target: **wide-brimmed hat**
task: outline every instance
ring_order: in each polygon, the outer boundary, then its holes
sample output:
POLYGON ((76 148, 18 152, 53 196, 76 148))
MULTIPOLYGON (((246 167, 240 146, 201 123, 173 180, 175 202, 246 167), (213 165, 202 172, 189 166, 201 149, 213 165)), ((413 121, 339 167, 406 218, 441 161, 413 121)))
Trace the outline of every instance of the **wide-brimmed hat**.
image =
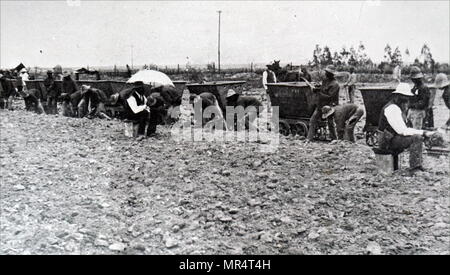
POLYGON ((87 85, 81 85, 81 89, 82 93, 86 93, 90 88, 91 90, 91 86, 87 85))
POLYGON ((335 112, 334 108, 333 108, 329 106, 323 106, 321 110, 322 112, 322 119, 326 119, 335 112))
POLYGON ((440 73, 436 76, 435 83, 435 87, 439 89, 441 89, 449 85, 450 84, 446 74, 442 73, 440 73))
POLYGON ((399 83, 399 84, 396 89, 393 93, 394 94, 399 94, 407 96, 414 96, 414 95, 411 90, 411 86, 407 83, 399 83))
POLYGON ((229 89, 227 93, 227 97, 226 95, 227 98, 233 96, 237 94, 233 89, 229 89))
POLYGON ((416 66, 412 66, 410 69, 410 78, 413 79, 418 79, 423 78, 423 75, 420 68, 416 66))
POLYGON ((329 73, 330 73, 334 75, 336 72, 336 70, 334 66, 332 65, 328 65, 324 70, 329 73))

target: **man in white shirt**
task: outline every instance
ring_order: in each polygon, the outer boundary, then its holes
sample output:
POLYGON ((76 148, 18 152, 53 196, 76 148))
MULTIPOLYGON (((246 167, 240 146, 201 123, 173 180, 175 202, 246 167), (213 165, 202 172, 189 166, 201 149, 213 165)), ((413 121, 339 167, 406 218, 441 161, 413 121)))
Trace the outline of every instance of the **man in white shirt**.
POLYGON ((270 83, 276 83, 277 81, 276 75, 275 75, 274 71, 271 70, 272 66, 273 65, 268 64, 266 69, 263 73, 262 78, 262 82, 264 90, 265 88, 265 93, 263 93, 261 98, 262 98, 263 101, 267 99, 269 108, 270 111, 271 102, 270 104, 270 97, 267 96, 267 88, 268 90, 267 84, 270 83))
MULTIPOLYGON (((124 106, 126 111, 127 119, 135 121, 139 124, 138 135, 144 135, 146 126, 149 121, 150 115, 150 109, 147 105, 147 99, 144 94, 144 86, 143 82, 134 82, 134 87, 126 93, 120 92, 123 96, 124 106)), ((147 137, 151 134, 147 130, 147 137)))
POLYGON ((400 65, 398 65, 394 68, 393 73, 393 78, 396 82, 400 83, 401 81, 401 70, 402 70, 400 65))
POLYGON ((431 137, 434 133, 434 132, 408 128, 405 122, 406 120, 406 113, 408 102, 414 95, 411 91, 410 85, 406 83, 400 83, 397 88, 393 93, 392 100, 383 107, 380 117, 378 129, 379 147, 380 149, 390 151, 396 154, 402 153, 405 149, 409 149, 410 153, 410 168, 413 170, 424 170, 422 163, 422 142, 425 137, 431 137))
POLYGON ((265 90, 267 91, 267 83, 276 83, 277 81, 276 75, 275 74, 271 69, 271 65, 266 65, 266 70, 264 70, 262 78, 262 83, 265 90))
POLYGON ((29 81, 29 75, 26 69, 24 68, 20 71, 20 76, 21 76, 23 83, 24 88, 26 85, 25 81, 29 81))
POLYGON ((350 69, 350 76, 348 80, 344 85, 346 88, 347 86, 348 96, 348 103, 354 103, 354 97, 356 86, 357 80, 357 76, 354 71, 354 69, 352 66, 350 69))

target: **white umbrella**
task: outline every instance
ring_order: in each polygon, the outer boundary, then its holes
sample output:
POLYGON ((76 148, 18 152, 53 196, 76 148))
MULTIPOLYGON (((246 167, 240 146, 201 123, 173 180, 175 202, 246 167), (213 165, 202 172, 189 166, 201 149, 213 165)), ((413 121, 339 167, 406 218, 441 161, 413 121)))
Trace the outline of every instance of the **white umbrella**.
POLYGON ((168 86, 176 87, 167 75, 161 72, 153 70, 141 70, 132 76, 127 82, 128 83, 133 83, 137 81, 141 81, 145 84, 151 85, 151 86, 155 88, 157 87, 170 85, 168 86))

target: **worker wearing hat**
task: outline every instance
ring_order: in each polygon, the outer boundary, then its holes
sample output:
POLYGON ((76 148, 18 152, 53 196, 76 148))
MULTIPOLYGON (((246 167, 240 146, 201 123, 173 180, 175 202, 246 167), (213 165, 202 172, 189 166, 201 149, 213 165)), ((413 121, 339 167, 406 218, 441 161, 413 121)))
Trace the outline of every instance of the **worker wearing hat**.
POLYGON ((19 72, 19 73, 16 79, 16 88, 18 93, 22 95, 25 91, 26 93, 26 81, 30 80, 29 79, 29 76, 26 69, 24 68, 22 68, 19 72))
POLYGON ((45 80, 44 81, 44 85, 46 90, 47 110, 47 114, 57 114, 57 100, 60 95, 61 95, 61 91, 60 87, 55 84, 55 79, 53 75, 53 71, 49 70, 48 72, 47 70, 47 76, 45 80))
POLYGON ((339 105, 333 107, 327 106, 322 107, 322 119, 327 119, 332 118, 336 124, 336 128, 337 136, 339 140, 346 140, 351 142, 355 142, 354 131, 356 124, 364 114, 363 109, 352 103, 347 104, 339 105))
POLYGON ((356 88, 357 78, 354 67, 351 67, 350 70, 350 75, 347 81, 344 85, 344 87, 347 87, 348 98, 348 102, 350 103, 354 103, 354 96, 356 88))
POLYGON ((3 107, 6 109, 11 110, 13 110, 12 106, 13 98, 15 94, 15 89, 12 82, 11 83, 11 78, 9 72, 5 70, 0 78, 0 86, 1 92, 0 99, 1 97, 4 105, 3 107))
POLYGON ((262 83, 263 87, 267 92, 267 83, 276 83, 277 81, 276 75, 272 69, 272 65, 271 64, 267 64, 262 76, 262 83))
POLYGON ((156 92, 150 95, 147 99, 147 106, 149 106, 150 112, 150 117, 147 130, 147 136, 154 136, 156 133, 158 123, 159 124, 164 124, 166 120, 167 112, 166 103, 164 99, 160 93, 156 92))
MULTIPOLYGON (((443 91, 442 97, 443 99, 445 104, 450 111, 450 84, 446 74, 442 73, 439 73, 436 77, 435 81, 435 85, 436 89, 444 90, 443 91)), ((450 126, 450 118, 449 118, 446 123, 446 127, 449 128, 450 126)))
POLYGON ((20 76, 21 76, 23 83, 24 81, 23 85, 26 86, 25 80, 26 81, 30 80, 29 79, 29 75, 28 72, 26 68, 24 68, 20 70, 20 76))
POLYGON ((410 77, 415 86, 412 89, 413 96, 410 101, 410 104, 408 114, 408 118, 411 122, 413 128, 418 129, 423 129, 423 123, 428 111, 430 100, 430 92, 428 88, 423 81, 423 75, 419 67, 413 65, 410 70, 410 77))
POLYGON ((78 91, 78 88, 75 82, 71 77, 71 75, 68 71, 64 71, 63 75, 62 88, 62 92, 67 94, 70 95, 78 91))
POLYGON ((93 88, 87 85, 81 85, 81 99, 77 106, 78 112, 78 117, 83 118, 83 117, 92 118, 97 117, 109 119, 106 113, 104 105, 107 101, 107 97, 103 91, 99 89, 93 88))
MULTIPOLYGON (((124 90, 120 92, 119 96, 119 100, 124 106, 127 119, 133 121, 137 124, 139 124, 138 131, 138 135, 146 135, 145 130, 150 118, 150 108, 147 104, 147 99, 145 95, 144 83, 141 81, 137 81, 133 83, 133 87, 124 90)), ((151 128, 147 128, 147 136, 153 135, 151 128)))
POLYGON ((422 142, 424 138, 433 136, 434 132, 421 130, 407 127, 406 122, 406 112, 409 102, 414 96, 408 83, 400 83, 392 95, 392 98, 383 108, 379 119, 378 132, 379 149, 389 151, 398 154, 402 152, 406 149, 409 149, 410 153, 410 168, 414 170, 423 170, 422 161, 422 142))
POLYGON ((270 98, 267 93, 268 88, 267 84, 270 83, 277 83, 277 78, 275 73, 273 70, 273 65, 269 64, 267 64, 262 76, 262 83, 264 90, 261 95, 261 99, 264 101, 267 101, 267 105, 269 108, 269 113, 271 110, 270 106, 271 106, 270 98))
MULTIPOLYGON (((308 141, 312 141, 314 139, 319 120, 321 119, 322 113, 322 107, 327 106, 335 106, 339 104, 339 92, 340 88, 335 78, 336 71, 334 65, 330 65, 325 68, 325 78, 319 91, 316 95, 318 98, 318 103, 310 119, 309 128, 307 137, 308 141)), ((327 121, 329 133, 332 140, 336 139, 336 133, 333 120, 332 118, 328 118, 327 121)))

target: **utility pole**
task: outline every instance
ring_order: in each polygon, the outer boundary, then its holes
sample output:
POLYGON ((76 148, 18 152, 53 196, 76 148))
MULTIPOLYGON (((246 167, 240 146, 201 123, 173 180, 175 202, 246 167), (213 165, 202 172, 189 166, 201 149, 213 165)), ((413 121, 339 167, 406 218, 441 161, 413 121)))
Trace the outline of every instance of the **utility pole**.
POLYGON ((219 15, 218 32, 218 72, 220 75, 221 70, 220 53, 220 38, 221 16, 222 11, 218 10, 220 11, 217 11, 219 15))

